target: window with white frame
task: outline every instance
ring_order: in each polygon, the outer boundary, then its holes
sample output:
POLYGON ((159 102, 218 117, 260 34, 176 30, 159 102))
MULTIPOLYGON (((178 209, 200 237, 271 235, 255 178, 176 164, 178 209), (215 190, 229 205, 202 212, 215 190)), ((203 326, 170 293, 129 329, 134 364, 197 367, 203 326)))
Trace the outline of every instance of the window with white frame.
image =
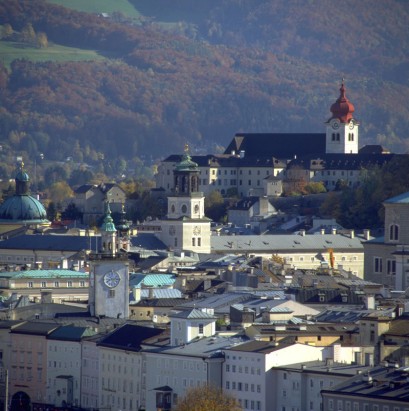
POLYGON ((387 274, 392 275, 396 274, 396 260, 387 260, 387 274))

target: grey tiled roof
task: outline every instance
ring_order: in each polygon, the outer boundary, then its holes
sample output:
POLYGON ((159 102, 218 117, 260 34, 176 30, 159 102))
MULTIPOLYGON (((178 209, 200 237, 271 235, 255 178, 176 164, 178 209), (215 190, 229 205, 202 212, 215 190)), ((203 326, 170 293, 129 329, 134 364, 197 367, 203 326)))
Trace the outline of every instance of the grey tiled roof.
POLYGON ((177 313, 173 313, 168 316, 174 318, 197 319, 215 319, 217 318, 213 315, 194 308, 194 309, 187 311, 182 311, 177 313))

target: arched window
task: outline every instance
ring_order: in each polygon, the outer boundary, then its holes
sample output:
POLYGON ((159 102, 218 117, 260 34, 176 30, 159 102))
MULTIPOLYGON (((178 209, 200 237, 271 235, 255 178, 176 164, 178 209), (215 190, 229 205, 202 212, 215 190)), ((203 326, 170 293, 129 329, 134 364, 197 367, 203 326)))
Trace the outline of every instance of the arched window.
POLYGON ((389 235, 389 239, 392 241, 398 241, 399 239, 399 226, 395 224, 391 224, 393 225, 390 225, 389 235))

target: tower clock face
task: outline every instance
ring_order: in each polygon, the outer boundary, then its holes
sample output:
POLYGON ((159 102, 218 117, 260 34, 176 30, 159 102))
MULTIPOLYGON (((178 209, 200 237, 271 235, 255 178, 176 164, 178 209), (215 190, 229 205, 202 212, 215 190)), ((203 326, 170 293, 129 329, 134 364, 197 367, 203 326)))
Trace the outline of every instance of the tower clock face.
POLYGON ((351 130, 354 129, 354 124, 352 120, 349 124, 349 127, 351 130))
POLYGON ((332 128, 334 129, 338 129, 339 127, 339 122, 338 121, 334 121, 332 124, 332 128))
POLYGON ((199 226, 195 226, 193 230, 193 232, 195 235, 199 235, 201 231, 201 228, 199 226))
POLYGON ((107 287, 112 288, 116 287, 118 285, 120 281, 120 277, 118 273, 118 272, 111 270, 104 275, 104 282, 107 287))

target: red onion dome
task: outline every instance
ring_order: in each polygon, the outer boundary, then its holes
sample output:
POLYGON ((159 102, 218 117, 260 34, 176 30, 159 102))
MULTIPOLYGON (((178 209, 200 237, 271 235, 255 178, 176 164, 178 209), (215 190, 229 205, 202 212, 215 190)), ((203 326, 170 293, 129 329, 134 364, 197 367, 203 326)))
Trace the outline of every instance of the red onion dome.
POLYGON ((345 94, 345 89, 344 82, 342 82, 340 90, 340 96, 332 106, 331 106, 330 110, 333 114, 332 118, 338 118, 342 123, 346 123, 350 121, 353 117, 353 113, 355 110, 354 106, 347 98, 345 94))

